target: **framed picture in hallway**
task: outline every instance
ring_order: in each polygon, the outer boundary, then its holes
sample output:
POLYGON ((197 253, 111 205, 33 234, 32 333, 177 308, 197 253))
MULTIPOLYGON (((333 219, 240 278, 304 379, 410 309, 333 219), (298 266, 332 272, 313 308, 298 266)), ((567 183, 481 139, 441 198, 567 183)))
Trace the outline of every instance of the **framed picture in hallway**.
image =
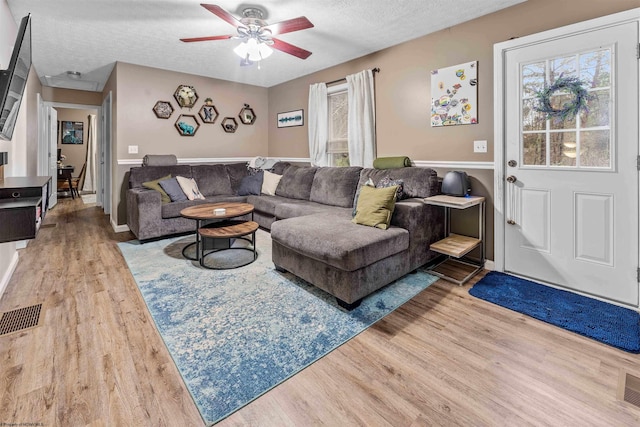
POLYGON ((69 121, 61 121, 61 126, 60 128, 61 136, 60 136, 62 144, 83 144, 83 122, 69 121))

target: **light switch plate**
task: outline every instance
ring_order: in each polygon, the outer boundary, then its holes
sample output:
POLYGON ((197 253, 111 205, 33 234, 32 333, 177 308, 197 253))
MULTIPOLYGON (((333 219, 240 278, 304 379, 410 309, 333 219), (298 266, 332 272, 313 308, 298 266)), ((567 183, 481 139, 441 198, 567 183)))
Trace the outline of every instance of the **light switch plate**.
POLYGON ((485 140, 475 140, 474 143, 474 153, 486 153, 487 151, 487 141, 485 140))
POLYGON ((136 145, 129 145, 128 148, 128 153, 131 154, 137 154, 138 152, 138 146, 136 145))

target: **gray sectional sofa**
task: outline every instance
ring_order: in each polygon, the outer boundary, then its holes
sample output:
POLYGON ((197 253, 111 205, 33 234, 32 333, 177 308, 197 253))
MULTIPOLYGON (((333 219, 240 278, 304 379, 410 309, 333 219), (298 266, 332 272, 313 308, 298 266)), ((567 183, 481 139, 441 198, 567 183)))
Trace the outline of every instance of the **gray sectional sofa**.
POLYGON ((438 175, 432 169, 412 167, 384 170, 355 167, 309 167, 280 162, 274 165, 272 172, 282 176, 275 195, 237 195, 241 182, 249 173, 245 163, 206 165, 187 165, 140 167, 131 168, 127 196, 127 215, 129 227, 140 241, 194 231, 195 222, 181 217, 179 212, 185 207, 200 203, 211 203, 223 201, 239 201, 254 204, 254 220, 263 228, 270 231, 273 245, 272 261, 277 269, 288 271, 335 296, 341 306, 350 309, 358 305, 362 298, 436 258, 437 254, 429 250, 430 244, 442 238, 444 234, 443 209, 422 203, 422 199, 439 193, 438 175), (396 202, 390 226, 387 230, 352 223, 354 200, 358 189, 370 179, 376 184, 384 177, 403 180, 405 198, 396 202), (159 192, 142 187, 142 183, 169 175, 193 177, 205 199, 162 204, 159 192))

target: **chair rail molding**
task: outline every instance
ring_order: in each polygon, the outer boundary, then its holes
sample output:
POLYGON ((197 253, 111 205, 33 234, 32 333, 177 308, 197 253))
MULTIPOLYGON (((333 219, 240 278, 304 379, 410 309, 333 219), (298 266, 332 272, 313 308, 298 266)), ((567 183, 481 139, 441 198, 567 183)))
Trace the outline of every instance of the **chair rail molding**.
POLYGON ((464 169, 487 170, 494 170, 494 162, 461 161, 442 161, 420 160, 416 160, 412 162, 414 166, 418 167, 433 168, 447 168, 464 169))
MULTIPOLYGON (((248 162, 256 156, 251 157, 240 157, 218 158, 178 158, 176 162, 179 164, 214 163, 227 163, 248 162)), ((144 163, 142 158, 137 159, 118 159, 116 164, 126 166, 140 166, 144 163)), ((274 159, 280 161, 299 163, 310 162, 310 158, 296 158, 274 157, 265 157, 268 159, 274 159)))

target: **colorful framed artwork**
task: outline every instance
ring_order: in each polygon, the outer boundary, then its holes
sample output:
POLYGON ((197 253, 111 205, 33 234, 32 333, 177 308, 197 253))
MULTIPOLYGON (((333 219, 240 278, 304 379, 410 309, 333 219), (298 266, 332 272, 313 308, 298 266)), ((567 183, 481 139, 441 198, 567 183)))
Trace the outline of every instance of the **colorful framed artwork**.
POLYGON ((294 111, 279 113, 277 115, 277 127, 280 128, 298 126, 304 126, 304 109, 294 111))
POLYGON ((477 97, 477 68, 478 60, 431 71, 431 126, 435 127, 459 125, 478 124, 477 97))
POLYGON ((60 130, 61 134, 61 144, 83 144, 83 122, 69 121, 61 121, 61 126, 60 130))

